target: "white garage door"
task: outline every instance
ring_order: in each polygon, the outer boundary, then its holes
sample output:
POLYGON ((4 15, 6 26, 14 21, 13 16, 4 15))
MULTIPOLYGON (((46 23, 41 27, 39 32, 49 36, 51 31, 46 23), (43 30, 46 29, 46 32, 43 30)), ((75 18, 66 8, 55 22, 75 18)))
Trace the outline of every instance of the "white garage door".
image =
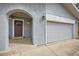
POLYGON ((58 40, 71 39, 73 38, 73 25, 71 24, 58 23, 51 22, 47 22, 47 40, 48 44, 50 42, 58 41, 58 40))

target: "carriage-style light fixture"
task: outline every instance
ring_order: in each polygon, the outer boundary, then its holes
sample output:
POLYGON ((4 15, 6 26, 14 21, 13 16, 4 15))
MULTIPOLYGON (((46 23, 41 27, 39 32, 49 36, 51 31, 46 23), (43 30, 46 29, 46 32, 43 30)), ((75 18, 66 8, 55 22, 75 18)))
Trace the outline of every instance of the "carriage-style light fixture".
POLYGON ((43 13, 42 18, 42 20, 45 20, 46 18, 45 13, 43 13))

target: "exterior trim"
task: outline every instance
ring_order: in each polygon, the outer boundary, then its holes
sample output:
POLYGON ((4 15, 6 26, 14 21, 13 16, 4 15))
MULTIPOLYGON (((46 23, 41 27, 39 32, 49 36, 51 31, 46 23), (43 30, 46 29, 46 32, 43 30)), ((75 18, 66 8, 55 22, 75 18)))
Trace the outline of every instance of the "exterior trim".
POLYGON ((75 24, 75 20, 70 19, 57 16, 52 15, 50 14, 46 14, 46 20, 49 21, 57 22, 64 23, 75 24))
POLYGON ((23 26, 22 30, 23 28, 22 35, 23 38, 24 34, 24 20, 20 19, 12 19, 13 21, 12 20, 13 26, 12 37, 15 37, 14 30, 15 29, 14 25, 14 21, 17 20, 23 21, 23 26))
POLYGON ((78 13, 79 11, 77 7, 76 7, 74 3, 72 3, 72 7, 73 5, 74 7, 77 11, 78 13))

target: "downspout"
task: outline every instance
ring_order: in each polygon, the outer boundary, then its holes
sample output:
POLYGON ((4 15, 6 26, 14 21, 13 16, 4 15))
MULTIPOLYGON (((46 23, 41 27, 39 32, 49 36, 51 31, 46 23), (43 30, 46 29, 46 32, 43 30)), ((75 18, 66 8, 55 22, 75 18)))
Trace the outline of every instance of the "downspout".
POLYGON ((47 20, 45 15, 45 44, 47 44, 47 20))

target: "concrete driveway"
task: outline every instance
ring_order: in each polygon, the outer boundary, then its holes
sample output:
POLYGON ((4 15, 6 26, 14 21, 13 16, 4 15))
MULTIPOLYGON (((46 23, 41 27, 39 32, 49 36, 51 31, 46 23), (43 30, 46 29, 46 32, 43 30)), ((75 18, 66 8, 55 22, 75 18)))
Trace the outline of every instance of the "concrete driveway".
POLYGON ((34 46, 34 45, 18 44, 11 44, 11 46, 14 46, 9 49, 5 51, 0 52, 1 57, 2 56, 6 56, 4 55, 9 56, 78 56, 79 54, 79 40, 74 39, 70 40, 60 41, 52 43, 45 45, 34 46))

